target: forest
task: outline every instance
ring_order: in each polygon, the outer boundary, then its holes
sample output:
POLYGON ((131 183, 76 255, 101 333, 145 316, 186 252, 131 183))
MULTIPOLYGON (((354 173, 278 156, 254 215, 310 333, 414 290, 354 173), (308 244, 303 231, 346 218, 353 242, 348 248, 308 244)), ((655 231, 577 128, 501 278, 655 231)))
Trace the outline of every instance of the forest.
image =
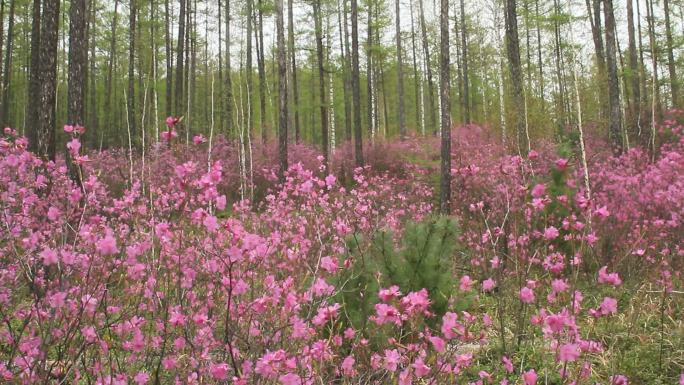
POLYGON ((684 90, 684 0, 0 0, 0 197, 0 382, 10 384, 138 385, 269 384, 277 385, 358 384, 684 385, 684 90))

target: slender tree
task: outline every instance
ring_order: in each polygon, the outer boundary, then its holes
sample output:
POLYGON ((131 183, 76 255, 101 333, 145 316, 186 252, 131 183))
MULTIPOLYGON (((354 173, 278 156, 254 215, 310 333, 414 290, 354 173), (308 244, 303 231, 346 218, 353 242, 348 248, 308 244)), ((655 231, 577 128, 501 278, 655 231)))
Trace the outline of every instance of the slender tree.
MULTIPOLYGON (((673 49, 674 49, 672 30, 670 19, 670 0, 663 0, 663 10, 665 22, 666 40, 668 63, 668 68, 671 92, 672 106, 675 107, 679 106, 679 84, 676 73, 676 67, 673 49)), ((8 39, 10 38, 8 32, 8 39)))
POLYGON ((166 58, 165 62, 166 66, 166 79, 165 102, 165 114, 167 117, 173 115, 173 101, 172 96, 173 94, 172 55, 171 36, 170 27, 171 29, 170 20, 169 0, 165 0, 164 3, 165 39, 165 52, 166 58))
POLYGON ((400 0, 395 0, 395 11, 396 31, 397 79, 398 112, 400 135, 403 140, 406 136, 405 109, 404 98, 403 76, 402 44, 400 20, 400 0))
POLYGON ((35 102, 27 103, 27 135, 29 142, 29 149, 37 154, 38 150, 38 143, 39 123, 38 116, 40 104, 39 102, 40 98, 41 82, 40 78, 41 74, 40 54, 41 46, 40 42, 41 32, 41 0, 33 0, 31 30, 31 38, 30 69, 28 91, 28 100, 35 102))
POLYGON ((40 103, 38 117, 37 154, 42 157, 51 160, 55 160, 56 145, 55 141, 56 133, 56 97, 57 75, 57 53, 59 37, 59 24, 60 0, 47 1, 43 6, 41 21, 41 37, 40 60, 41 71, 40 80, 40 103))
POLYGON ((276 0, 276 14, 277 46, 278 77, 279 91, 279 116, 278 125, 279 161, 280 165, 279 174, 280 181, 284 183, 285 177, 285 173, 288 167, 288 98, 286 53, 284 29, 283 0, 276 0))
POLYGON ((328 122, 328 103, 327 99, 325 70, 323 41, 322 20, 321 0, 313 0, 314 33, 316 42, 316 50, 319 86, 319 98, 321 138, 321 145, 326 167, 328 164, 329 151, 328 122))
POLYGON ((10 6, 8 18, 7 39, 5 54, 3 75, 2 82, 2 107, 0 119, 0 125, 5 126, 12 126, 12 121, 10 115, 10 105, 12 101, 10 95, 10 91, 14 45, 15 6, 16 2, 15 0, 10 0, 10 6))
POLYGON ((176 54, 176 73, 174 85, 175 97, 175 101, 174 114, 181 115, 184 110, 183 102, 185 77, 184 74, 184 55, 185 41, 186 11, 186 0, 180 0, 179 16, 178 21, 178 34, 176 54))
POLYGON ((463 87, 462 103, 463 119, 463 123, 467 124, 471 124, 470 101, 468 59, 468 41, 466 21, 464 2, 464 0, 460 0, 461 36, 461 57, 463 77, 462 79, 463 87))
POLYGON ((448 0, 440 0, 440 7, 440 80, 441 104, 441 165, 440 192, 440 213, 447 215, 451 213, 451 134, 450 89, 449 39, 449 23, 448 14, 449 4, 448 0))
POLYGON ((516 0, 506 0, 505 4, 506 48, 511 79, 513 95, 514 111, 514 118, 517 142, 517 148, 518 152, 529 151, 529 142, 525 132, 524 115, 525 114, 523 88, 520 58, 518 33, 516 0))
MULTIPOLYGON (((69 53, 68 76, 68 102, 67 123, 74 126, 85 124, 86 69, 88 50, 86 31, 87 24, 86 11, 86 0, 71 0, 70 6, 69 17, 70 24, 69 31, 69 53)), ((80 174, 76 165, 69 161, 67 164, 69 168, 69 173, 72 179, 80 183, 80 174)), ((66 155, 68 160, 71 160, 70 154, 67 150, 66 155)))
POLYGON ((627 73, 629 79, 631 100, 630 101, 630 119, 629 126, 632 132, 636 132, 639 122, 638 123, 641 101, 639 65, 637 54, 634 21, 634 16, 632 0, 627 0, 627 15, 628 37, 628 57, 629 70, 627 73))
POLYGON ((617 69, 615 31, 615 23, 613 5, 613 0, 603 0, 604 4, 606 59, 608 75, 609 109, 609 131, 614 153, 620 153, 622 149, 620 99, 617 69))
POLYGON ((362 167, 364 163, 362 139, 361 116, 360 88, 359 69, 359 48, 358 25, 358 5, 357 0, 351 0, 351 15, 352 37, 352 80, 354 127, 354 134, 355 162, 358 167, 362 167))
POLYGON ((136 117, 135 84, 135 57, 136 52, 135 48, 136 40, 136 23, 137 11, 136 0, 130 0, 129 5, 129 35, 128 80, 127 100, 128 124, 132 138, 136 138, 136 130, 137 124, 136 117))
POLYGON ((226 127, 229 135, 234 133, 235 125, 233 115, 234 100, 233 99, 232 69, 231 58, 231 0, 225 0, 226 4, 225 25, 225 41, 226 63, 226 72, 224 92, 225 92, 225 104, 226 106, 225 111, 226 127))

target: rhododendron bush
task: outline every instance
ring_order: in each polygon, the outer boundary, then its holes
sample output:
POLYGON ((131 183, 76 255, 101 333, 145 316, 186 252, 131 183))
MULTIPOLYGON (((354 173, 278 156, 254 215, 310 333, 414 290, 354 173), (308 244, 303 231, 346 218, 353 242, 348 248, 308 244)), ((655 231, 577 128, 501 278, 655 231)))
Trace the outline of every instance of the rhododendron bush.
POLYGON ((285 182, 277 182, 274 146, 254 147, 253 200, 241 188, 236 145, 222 140, 155 146, 142 157, 116 151, 85 153, 73 129, 66 150, 78 166, 79 179, 71 177, 63 160, 45 162, 26 151, 27 141, 8 128, 0 144, 0 378, 6 383, 176 384, 573 384, 684 383, 684 342, 682 278, 684 247, 684 143, 681 126, 674 119, 663 123, 659 153, 634 149, 617 158, 609 157, 599 141, 589 147, 589 191, 576 153, 546 143, 528 154, 510 156, 483 128, 470 126, 454 131, 453 216, 447 219, 433 216, 437 163, 435 138, 415 138, 368 148, 369 167, 353 170, 349 147, 340 147, 327 170, 314 149, 303 146, 292 152, 285 182))

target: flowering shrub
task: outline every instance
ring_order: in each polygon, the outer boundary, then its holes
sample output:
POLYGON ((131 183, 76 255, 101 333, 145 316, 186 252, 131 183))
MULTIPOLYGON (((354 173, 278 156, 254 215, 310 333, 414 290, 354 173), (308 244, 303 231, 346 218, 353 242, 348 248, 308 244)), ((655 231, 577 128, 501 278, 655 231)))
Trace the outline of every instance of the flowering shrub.
POLYGON ((559 158, 550 144, 522 156, 509 156, 477 126, 454 131, 454 210, 459 232, 451 218, 432 218, 436 162, 433 138, 384 143, 375 151, 368 148, 370 167, 354 170, 344 145, 331 159, 330 169, 325 169, 315 149, 299 145, 292 154, 284 183, 277 182, 274 146, 256 147, 252 153, 254 201, 243 200, 236 145, 221 139, 213 140, 209 159, 207 139, 198 136, 189 147, 174 142, 173 119, 162 143, 140 158, 116 150, 82 155, 79 129, 68 144, 69 155, 79 164, 80 183, 74 183, 63 161, 48 164, 26 151, 27 141, 8 128, 0 142, 0 209, 2 213, 0 240, 0 378, 8 383, 177 384, 233 383, 238 384, 426 384, 430 383, 573 384, 682 383, 681 369, 684 365, 681 291, 684 149, 680 127, 674 121, 663 127, 666 140, 654 163, 639 149, 611 159, 598 147, 590 164, 591 196, 584 186, 581 169, 572 153, 559 158))

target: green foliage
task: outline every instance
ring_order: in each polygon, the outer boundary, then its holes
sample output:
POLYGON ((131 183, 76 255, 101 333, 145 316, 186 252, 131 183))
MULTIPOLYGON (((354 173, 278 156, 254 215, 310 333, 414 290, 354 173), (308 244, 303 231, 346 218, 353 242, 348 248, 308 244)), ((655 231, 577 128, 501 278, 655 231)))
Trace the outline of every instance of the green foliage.
POLYGON ((428 290, 432 311, 437 315, 433 319, 440 319, 447 309, 452 290, 452 258, 457 246, 457 222, 451 218, 442 216, 429 218, 422 222, 408 224, 401 240, 397 242, 393 239, 391 232, 387 231, 380 232, 366 242, 355 236, 348 240, 348 249, 354 263, 338 280, 337 285, 343 287, 337 300, 345 305, 348 321, 356 328, 365 329, 368 317, 374 313, 374 306, 378 301, 378 289, 398 285, 404 294, 424 288, 428 290), (395 247, 396 242, 401 247, 395 247))

